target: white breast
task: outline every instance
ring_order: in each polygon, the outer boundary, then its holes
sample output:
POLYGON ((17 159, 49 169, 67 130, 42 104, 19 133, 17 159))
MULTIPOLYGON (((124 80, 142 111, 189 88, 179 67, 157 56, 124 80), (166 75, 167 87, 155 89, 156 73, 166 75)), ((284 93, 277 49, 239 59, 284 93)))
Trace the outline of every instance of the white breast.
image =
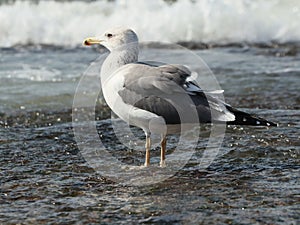
POLYGON ((160 122, 161 117, 155 114, 145 110, 140 109, 131 105, 125 103, 119 94, 119 91, 123 89, 124 83, 124 76, 122 72, 122 67, 110 76, 104 81, 102 83, 102 88, 104 97, 106 102, 115 114, 123 120, 132 125, 137 126, 141 128, 146 132, 150 131, 149 125, 151 121, 157 121, 158 118, 160 122))

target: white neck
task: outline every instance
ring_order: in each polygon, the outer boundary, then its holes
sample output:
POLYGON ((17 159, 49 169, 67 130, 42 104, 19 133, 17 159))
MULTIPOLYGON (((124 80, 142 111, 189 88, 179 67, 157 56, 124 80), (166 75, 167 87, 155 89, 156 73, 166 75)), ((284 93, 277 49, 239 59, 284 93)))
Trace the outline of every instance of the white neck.
POLYGON ((120 68, 120 67, 130 63, 133 63, 138 61, 138 57, 139 49, 137 45, 129 45, 131 46, 127 46, 120 48, 112 50, 105 60, 102 66, 101 71, 101 79, 102 81, 109 77, 115 71, 120 68))

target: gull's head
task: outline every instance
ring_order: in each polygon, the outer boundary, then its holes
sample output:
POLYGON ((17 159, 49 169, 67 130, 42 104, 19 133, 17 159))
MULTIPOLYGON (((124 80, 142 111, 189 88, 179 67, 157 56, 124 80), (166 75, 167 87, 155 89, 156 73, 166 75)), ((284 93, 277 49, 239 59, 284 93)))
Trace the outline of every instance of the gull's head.
POLYGON ((120 47, 128 45, 137 45, 138 43, 138 38, 136 34, 133 30, 126 28, 115 28, 107 31, 102 35, 98 37, 94 37, 86 38, 83 43, 83 45, 88 46, 96 44, 98 44, 102 45, 111 51, 120 47))

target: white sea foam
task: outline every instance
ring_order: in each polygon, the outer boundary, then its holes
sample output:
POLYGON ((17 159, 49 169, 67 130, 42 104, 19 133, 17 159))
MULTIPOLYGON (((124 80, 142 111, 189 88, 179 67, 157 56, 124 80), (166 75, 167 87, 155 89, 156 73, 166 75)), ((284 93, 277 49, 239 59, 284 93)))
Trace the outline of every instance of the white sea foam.
POLYGON ((71 2, 41 1, 37 4, 27 1, 18 1, 12 4, 0 6, 0 47, 7 47, 19 44, 43 44, 76 46, 80 44, 85 37, 101 33, 108 28, 114 26, 128 26, 136 30, 142 41, 167 41, 171 42, 184 41, 195 41, 223 43, 240 42, 265 42, 276 41, 281 42, 300 41, 300 0, 275 0, 271 1, 259 0, 200 0, 195 2, 188 0, 179 0, 173 4, 169 4, 161 0, 138 0, 126 0, 106 1, 100 0, 92 2, 76 1, 71 2))

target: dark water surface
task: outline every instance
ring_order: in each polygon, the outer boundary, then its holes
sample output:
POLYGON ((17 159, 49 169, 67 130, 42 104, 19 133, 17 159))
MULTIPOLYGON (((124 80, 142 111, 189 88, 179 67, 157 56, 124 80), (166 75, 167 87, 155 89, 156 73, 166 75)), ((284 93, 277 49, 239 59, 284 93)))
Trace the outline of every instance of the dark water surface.
MULTIPOLYGON (((113 182, 95 171, 85 160, 78 148, 74 137, 71 113, 74 93, 80 78, 89 64, 96 58, 98 53, 89 49, 40 48, 27 48, 0 49, 0 145, 1 189, 0 224, 130 224, 134 223, 149 224, 300 224, 300 185, 299 181, 300 163, 299 131, 300 125, 300 97, 299 93, 300 75, 300 55, 296 52, 293 56, 279 55, 287 48, 235 47, 226 47, 193 51, 204 59, 214 73, 225 93, 225 98, 228 103, 278 123, 279 127, 247 127, 233 126, 227 127, 225 138, 218 155, 208 169, 198 170, 193 160, 201 156, 204 147, 201 141, 189 163, 172 177, 160 183, 139 187, 127 186, 113 182)), ((132 151, 119 144, 112 132, 109 109, 100 102, 96 111, 97 129, 112 150, 117 151, 119 159, 130 164, 143 164, 144 154, 132 151)), ((177 142, 171 139, 167 149, 171 150, 177 142)), ((149 49, 149 57, 155 51, 161 50, 149 49)), ((201 140, 208 140, 205 131, 201 140)), ((172 60, 172 50, 164 50, 169 54, 172 60)), ((210 127, 203 127, 204 131, 210 127)))

